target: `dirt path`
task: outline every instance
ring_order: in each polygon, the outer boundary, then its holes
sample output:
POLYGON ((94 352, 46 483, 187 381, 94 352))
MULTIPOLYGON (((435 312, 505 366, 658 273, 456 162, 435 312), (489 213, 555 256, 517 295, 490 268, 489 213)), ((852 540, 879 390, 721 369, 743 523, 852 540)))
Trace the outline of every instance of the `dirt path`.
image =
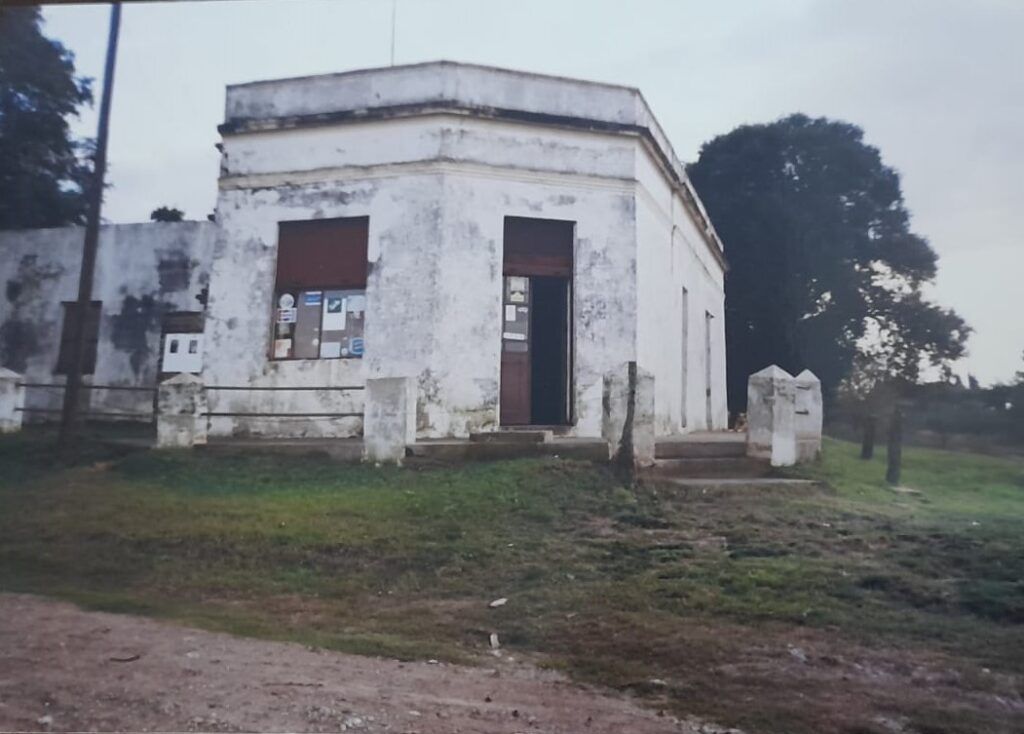
POLYGON ((473 668, 443 664, 409 663, 311 650, 300 645, 238 638, 130 616, 82 611, 70 604, 24 595, 0 594, 0 730, 324 731, 432 733, 585 732, 595 734, 629 732, 697 732, 695 727, 643 709, 629 700, 580 687, 555 674, 497 658, 490 667, 473 668))

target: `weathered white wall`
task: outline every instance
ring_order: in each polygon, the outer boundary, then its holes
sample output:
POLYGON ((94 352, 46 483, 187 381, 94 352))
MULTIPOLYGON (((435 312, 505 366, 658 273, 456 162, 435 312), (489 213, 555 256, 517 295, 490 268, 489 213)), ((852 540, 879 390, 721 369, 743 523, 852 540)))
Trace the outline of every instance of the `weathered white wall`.
MULTIPOLYGON (((314 386, 362 384, 367 377, 418 376, 417 430, 420 437, 457 435, 498 427, 503 225, 506 215, 558 219, 576 222, 574 290, 574 399, 577 435, 601 436, 602 382, 607 372, 634 358, 655 376, 658 433, 677 432, 681 397, 678 293, 684 283, 691 289, 691 356, 703 354, 703 312, 716 313, 713 361, 716 429, 725 425, 721 268, 703 239, 706 225, 682 204, 689 190, 677 180, 683 170, 665 141, 656 160, 651 141, 628 126, 646 125, 656 141, 664 138, 636 90, 459 65, 437 64, 229 87, 218 217, 222 230, 212 272, 205 381, 209 385, 314 386), (268 360, 278 221, 369 215, 369 266, 364 360, 268 360), (438 101, 438 106, 385 119, 357 120, 365 109, 438 101), (494 109, 547 114, 546 119, 495 120, 494 109), (549 118, 559 115, 592 117, 595 126, 559 124, 549 118), (320 115, 316 127, 297 127, 299 116, 320 115), (447 109, 451 100, 482 113, 447 109)), ((230 412, 359 411, 361 393, 212 392, 210 410, 230 412)), ((337 420, 220 418, 210 428, 215 433, 273 433, 281 435, 353 435, 361 430, 358 419, 337 420)), ((687 428, 704 427, 703 363, 690 365, 692 400, 687 428)))
POLYGON ((637 174, 638 291, 639 295, 638 346, 639 363, 655 376, 655 424, 658 435, 704 430, 721 430, 727 426, 724 321, 724 274, 721 265, 705 242, 696 222, 676 190, 669 184, 645 146, 639 146, 637 174), (709 425, 705 393, 707 384, 706 313, 711 313, 711 421, 709 425), (687 328, 683 328, 683 288, 687 291, 687 328), (682 340, 685 332, 687 363, 684 371, 682 340), (683 417, 684 388, 686 413, 683 417))
MULTIPOLYGON (((216 226, 208 222, 109 225, 101 228, 94 283, 94 299, 102 301, 96 368, 89 382, 106 385, 155 386, 160 353, 161 316, 168 311, 198 311, 203 309, 196 297, 206 285, 216 226)), ((57 363, 63 316, 61 302, 76 300, 84 232, 80 226, 55 229, 0 231, 0 281, 5 289, 0 304, 0 365, 23 374, 28 382, 62 383, 65 377, 52 374, 57 363)), ((134 392, 89 391, 92 411, 145 412, 151 409, 153 394, 134 392)), ((26 393, 26 407, 58 409, 62 391, 31 388, 26 393)))
MULTIPOLYGON (((576 135, 532 126, 433 116, 426 119, 381 123, 376 138, 367 134, 370 123, 318 129, 318 138, 343 167, 323 168, 300 131, 229 136, 225 141, 226 169, 218 211, 222 234, 213 268, 205 377, 207 384, 278 386, 361 384, 366 377, 419 375, 418 427, 421 437, 455 435, 497 428, 499 394, 503 225, 506 215, 575 220, 576 408, 581 433, 600 435, 601 380, 606 370, 634 356, 635 292, 635 224, 633 184, 628 180, 635 141, 588 133, 576 135), (276 361, 268 360, 278 221, 365 215, 370 217, 365 359, 276 361), (404 148, 413 160, 395 161, 402 139, 423 144, 404 148), (392 161, 368 171, 360 164, 375 157, 392 161), (358 151, 352 166, 340 151, 358 151)), ((214 412, 347 412, 361 409, 361 395, 289 392, 211 393, 214 412)), ((292 435, 350 435, 359 431, 358 420, 215 418, 214 433, 272 433, 292 435)))
MULTIPOLYGON (((604 187, 583 187, 578 182, 537 175, 513 181, 466 170, 445 176, 445 264, 437 349, 432 371, 444 398, 438 402, 435 412, 462 411, 463 415, 450 422, 447 431, 461 434, 469 428, 497 428, 501 336, 502 240, 505 215, 575 221, 573 296, 574 336, 574 400, 577 435, 600 436, 602 381, 607 371, 635 357, 635 221, 631 188, 613 182, 604 187), (480 398, 486 398, 483 424, 473 419, 480 398)), ((435 430, 443 429, 443 417, 432 420, 435 430)))

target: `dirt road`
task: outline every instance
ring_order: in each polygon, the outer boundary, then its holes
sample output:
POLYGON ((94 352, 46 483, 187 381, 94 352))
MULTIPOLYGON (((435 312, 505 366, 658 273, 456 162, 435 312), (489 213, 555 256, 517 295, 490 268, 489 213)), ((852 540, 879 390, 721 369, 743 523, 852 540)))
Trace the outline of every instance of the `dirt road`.
POLYGON ((136 617, 82 611, 70 604, 24 595, 0 594, 0 730, 313 731, 436 733, 586 732, 592 734, 631 732, 696 732, 700 729, 644 709, 630 700, 577 686, 550 672, 498 657, 486 667, 474 668, 443 664, 409 663, 311 650, 300 645, 239 638, 136 617))

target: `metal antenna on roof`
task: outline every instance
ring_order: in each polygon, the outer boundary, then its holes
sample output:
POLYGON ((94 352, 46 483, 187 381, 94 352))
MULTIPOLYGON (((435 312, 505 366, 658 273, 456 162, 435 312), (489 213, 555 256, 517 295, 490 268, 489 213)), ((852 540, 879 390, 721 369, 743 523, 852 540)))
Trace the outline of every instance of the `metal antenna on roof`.
POLYGON ((391 30, 390 64, 393 67, 395 63, 395 36, 396 24, 397 0, 393 0, 392 3, 391 30))

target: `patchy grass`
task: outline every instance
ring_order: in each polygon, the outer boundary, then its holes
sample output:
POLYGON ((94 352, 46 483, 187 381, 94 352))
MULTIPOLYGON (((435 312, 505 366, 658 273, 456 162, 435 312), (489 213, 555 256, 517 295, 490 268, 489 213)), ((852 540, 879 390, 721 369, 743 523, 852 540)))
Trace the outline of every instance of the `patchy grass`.
POLYGON ((924 450, 906 450, 905 485, 921 493, 896 493, 884 486, 884 459, 861 463, 852 444, 828 441, 824 461, 806 472, 828 483, 828 489, 703 492, 650 483, 627 490, 600 466, 562 461, 523 461, 405 470, 338 465, 325 460, 258 456, 235 458, 176 452, 117 455, 93 446, 68 465, 53 464, 46 436, 31 434, 0 439, 0 588, 61 596, 93 608, 166 617, 238 634, 293 640, 356 653, 474 662, 486 650, 488 633, 497 632, 506 648, 584 680, 630 690, 678 714, 696 714, 757 731, 885 731, 879 721, 900 720, 909 732, 1016 731, 1024 663, 1024 463, 924 450), (487 601, 508 596, 507 606, 489 610, 487 601))

